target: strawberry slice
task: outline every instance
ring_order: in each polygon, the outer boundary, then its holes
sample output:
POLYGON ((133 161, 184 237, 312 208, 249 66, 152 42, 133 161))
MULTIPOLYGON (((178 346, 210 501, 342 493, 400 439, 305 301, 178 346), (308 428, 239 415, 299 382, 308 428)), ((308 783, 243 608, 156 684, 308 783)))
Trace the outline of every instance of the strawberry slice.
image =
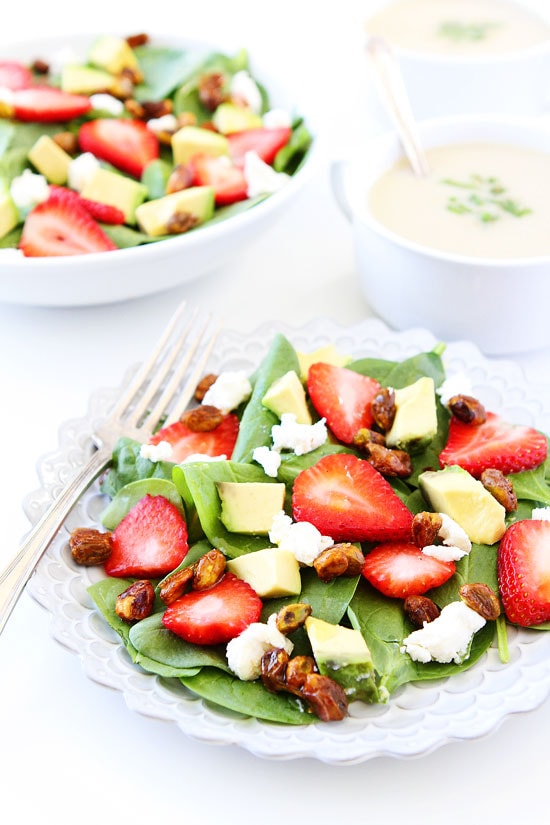
POLYGON ((486 421, 480 425, 466 424, 453 417, 450 422, 448 440, 439 457, 441 467, 449 465, 459 465, 478 478, 484 469, 493 468, 507 474, 535 468, 546 460, 548 448, 547 439, 542 433, 528 426, 510 424, 494 413, 488 412, 486 421))
POLYGON ((87 96, 68 93, 46 85, 19 89, 14 92, 11 102, 13 106, 15 118, 21 121, 30 122, 64 122, 81 116, 90 110, 92 104, 87 96))
POLYGON ((232 454, 239 430, 239 419, 234 413, 228 413, 223 419, 219 425, 212 430, 204 431, 190 430, 181 420, 161 429, 150 439, 149 443, 157 444, 161 441, 167 441, 172 445, 173 451, 170 460, 176 463, 182 462, 191 455, 198 454, 214 457, 225 456, 229 459, 232 454))
POLYGON ((550 521, 532 519, 518 521, 509 526, 499 545, 498 554, 498 582, 503 606, 506 616, 510 622, 523 626, 536 625, 550 620, 550 521))
POLYGON ((389 542, 377 546, 366 555, 362 573, 370 584, 386 596, 403 599, 413 595, 421 595, 447 581, 455 572, 456 568, 453 561, 447 562, 428 556, 417 546, 408 542, 389 542))
POLYGON ((49 190, 51 198, 72 204, 76 204, 87 211, 95 220, 112 225, 124 223, 125 219, 124 213, 117 207, 112 205, 81 197, 77 192, 66 187, 50 184, 49 190))
POLYGON ((206 645, 213 645, 225 643, 238 635, 250 624, 259 621, 263 602, 250 585, 230 572, 226 572, 221 580, 210 589, 199 591, 190 591, 174 602, 166 610, 162 618, 163 625, 174 633, 190 643, 206 645))
POLYGON ((51 196, 48 200, 33 208, 25 220, 19 246, 26 257, 66 256, 97 252, 102 252, 118 249, 86 210, 74 203, 63 202, 55 196, 51 196))
POLYGON ((191 182, 193 186, 211 186, 214 190, 215 201, 218 206, 226 205, 247 199, 247 183, 242 170, 238 167, 226 156, 215 157, 199 154, 193 157, 190 162, 191 182))
POLYGON ((119 524, 112 534, 112 551, 104 566, 107 575, 115 577, 158 577, 166 575, 180 564, 188 552, 188 535, 185 521, 175 505, 161 495, 153 496, 148 494, 136 503, 119 524))
POLYGON ((293 130, 289 127, 279 127, 277 128, 256 128, 233 133, 227 135, 229 146, 229 154, 235 165, 243 167, 245 155, 247 151, 255 151, 264 162, 271 165, 280 149, 287 145, 293 130))
POLYGON ((28 67, 16 61, 9 61, 0 61, 0 87, 7 88, 13 91, 30 87, 33 83, 33 77, 32 73, 28 67))
POLYGON ((158 159, 160 150, 158 139, 143 121, 130 119, 101 118, 84 123, 80 128, 78 138, 80 149, 84 152, 90 152, 99 159, 110 163, 118 169, 135 177, 140 178, 146 166, 153 160, 158 159))
POLYGON ((319 415, 325 418, 327 425, 338 439, 347 444, 351 444, 357 431, 362 428, 371 428, 373 421, 371 410, 371 402, 381 387, 379 383, 370 377, 364 376, 345 367, 337 366, 323 362, 311 364, 308 372, 307 387, 312 403, 319 415))
POLYGON ((398 497, 387 480, 367 461, 350 454, 339 453, 323 457, 314 465, 302 471, 295 479, 292 498, 293 514, 295 521, 309 521, 323 534, 332 537, 334 541, 385 541, 406 539, 410 537, 413 514, 398 497))

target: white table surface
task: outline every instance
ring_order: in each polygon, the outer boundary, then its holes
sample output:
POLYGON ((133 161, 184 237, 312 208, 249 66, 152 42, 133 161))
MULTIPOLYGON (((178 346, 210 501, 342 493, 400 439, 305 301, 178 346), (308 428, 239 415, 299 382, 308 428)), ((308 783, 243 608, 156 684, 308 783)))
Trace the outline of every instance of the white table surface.
MULTIPOLYGON (((87 679, 78 658, 49 637, 48 614, 24 593, 0 639, 1 680, 0 695, 0 798, 4 821, 8 811, 46 825, 180 820, 198 825, 283 821, 341 822, 363 817, 373 822, 462 823, 465 818, 504 825, 538 820, 547 806, 548 731, 550 727, 550 702, 528 714, 509 718, 488 738, 447 745, 417 760, 375 759, 355 766, 335 767, 311 759, 276 762, 258 758, 237 747, 204 745, 190 740, 174 726, 140 716, 127 708, 121 695, 87 679)), ((27 4, 14 4, 0 31, 0 45, 28 37, 83 30, 136 32, 178 28, 180 34, 255 46, 265 65, 277 65, 282 77, 297 77, 296 84, 309 93, 312 111, 324 130, 324 154, 317 174, 278 225, 242 253, 239 260, 208 276, 166 293, 109 306, 69 309, 0 305, 0 357, 2 384, 0 423, 2 445, 0 566, 8 561, 28 527, 20 502, 37 486, 36 459, 56 447, 58 426, 65 420, 85 415, 89 394, 97 387, 118 385, 128 366, 144 358, 176 303, 185 296, 193 306, 214 311, 227 327, 246 331, 275 318, 297 326, 316 316, 331 317, 341 323, 354 323, 370 315, 355 278, 350 229, 332 200, 327 173, 329 158, 358 143, 363 133, 383 130, 389 125, 370 114, 363 88, 362 21, 369 1, 332 3, 330 15, 322 3, 284 0, 269 5, 238 0, 192 4, 168 0, 129 19, 131 5, 95 0, 92 10, 61 0, 28 9, 27 4)), ((550 350, 516 358, 531 381, 549 381, 550 350)))

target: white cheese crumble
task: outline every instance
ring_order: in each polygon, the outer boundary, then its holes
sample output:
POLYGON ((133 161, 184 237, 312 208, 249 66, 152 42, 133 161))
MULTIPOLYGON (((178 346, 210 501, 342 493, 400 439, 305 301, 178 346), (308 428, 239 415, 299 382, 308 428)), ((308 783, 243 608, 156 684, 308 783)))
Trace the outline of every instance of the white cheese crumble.
POLYGON ((456 395, 468 395, 472 396, 473 393, 471 380, 467 374, 462 371, 447 377, 436 391, 440 398, 442 405, 447 406, 451 398, 456 395))
POLYGON ((172 134, 176 132, 178 128, 178 121, 175 115, 169 113, 157 118, 152 118, 147 121, 147 128, 155 134, 167 133, 172 134))
POLYGON ((299 563, 310 567, 322 551, 334 544, 334 540, 328 536, 323 536, 317 528, 309 522, 294 522, 283 510, 274 516, 269 534, 270 541, 281 549, 291 552, 299 563))
POLYGON ((0 86, 0 102, 5 104, 9 106, 13 106, 14 98, 14 94, 13 90, 8 87, 0 86))
POLYGON ((209 388, 205 394, 202 403, 206 405, 211 405, 218 408, 224 415, 235 409, 244 401, 248 400, 252 392, 252 388, 249 379, 244 371, 228 371, 219 375, 216 380, 209 388))
POLYGON ((440 513, 442 524, 437 536, 442 539, 443 545, 428 545, 422 548, 422 552, 426 555, 444 561, 456 561, 470 553, 472 547, 470 539, 464 529, 450 517, 444 513, 440 513))
POLYGON ((120 115, 124 110, 124 106, 123 102, 111 95, 106 93, 98 93, 90 96, 90 101, 93 109, 107 112, 115 116, 120 115))
POLYGON ((275 108, 266 112, 262 117, 262 123, 265 128, 284 128, 291 127, 292 123, 291 115, 285 110, 281 108, 275 108))
POLYGON ((231 96, 242 100, 249 108, 253 113, 260 114, 262 107, 262 95, 256 83, 249 73, 245 69, 235 73, 231 79, 230 88, 230 92, 231 96))
POLYGON ((289 179, 289 175, 282 172, 277 172, 268 164, 263 161, 255 151, 246 151, 244 159, 244 166, 243 171, 247 186, 247 194, 249 198, 255 197, 262 194, 271 194, 278 191, 286 184, 289 179))
POLYGON ((437 618, 430 622, 424 622, 423 627, 412 632, 408 637, 403 640, 402 653, 407 653, 413 660, 425 663, 431 661, 446 663, 453 661, 458 664, 464 661, 469 654, 469 646, 474 634, 485 625, 486 621, 482 616, 461 601, 457 601, 446 605, 437 618))
POLYGON ((531 518, 535 520, 541 520, 550 521, 550 507, 545 507, 541 508, 533 508, 531 518))
POLYGON ((271 614, 266 623, 256 622, 251 624, 236 637, 227 644, 226 653, 229 666, 239 679, 246 681, 251 681, 259 678, 261 671, 261 661, 263 654, 271 648, 282 648, 290 655, 293 649, 293 644, 291 640, 279 631, 276 625, 276 614, 271 614))
POLYGON ((273 449, 279 451, 286 449, 291 450, 298 456, 309 453, 326 442, 328 435, 325 419, 323 418, 311 425, 297 423, 294 413, 283 413, 280 420, 280 424, 275 424, 272 428, 273 449))
POLYGON ((162 440, 157 444, 143 444, 140 448, 140 457, 155 462, 166 460, 170 460, 173 453, 173 447, 168 441, 162 440))
POLYGON ((69 162, 68 173, 68 181, 69 187, 79 192, 82 190, 95 173, 100 167, 100 163, 93 154, 89 152, 85 152, 69 162))
POLYGON ((273 450, 266 446, 255 447, 252 456, 253 460, 262 466, 266 475, 273 478, 277 477, 278 472, 281 462, 281 455, 277 450, 273 450))
POLYGON ((35 206, 47 200, 50 193, 48 181, 43 175, 33 173, 33 172, 26 168, 21 175, 15 177, 12 181, 10 187, 10 193, 13 200, 18 209, 22 210, 31 209, 35 206))

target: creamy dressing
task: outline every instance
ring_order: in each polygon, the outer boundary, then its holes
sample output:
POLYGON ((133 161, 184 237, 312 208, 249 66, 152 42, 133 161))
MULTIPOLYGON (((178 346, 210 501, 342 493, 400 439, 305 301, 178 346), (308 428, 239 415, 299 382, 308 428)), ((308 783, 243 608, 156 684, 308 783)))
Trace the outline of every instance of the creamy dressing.
POLYGON ((398 0, 371 17, 366 24, 367 34, 386 38, 394 46, 422 52, 457 55, 500 54, 544 43, 550 39, 550 25, 531 11, 507 0, 398 0))
POLYGON ((434 249, 480 258, 520 258, 550 255, 550 153, 507 144, 470 143, 441 146, 425 150, 431 173, 425 179, 415 176, 406 160, 399 161, 375 182, 368 195, 368 210, 376 220, 402 237, 434 249))

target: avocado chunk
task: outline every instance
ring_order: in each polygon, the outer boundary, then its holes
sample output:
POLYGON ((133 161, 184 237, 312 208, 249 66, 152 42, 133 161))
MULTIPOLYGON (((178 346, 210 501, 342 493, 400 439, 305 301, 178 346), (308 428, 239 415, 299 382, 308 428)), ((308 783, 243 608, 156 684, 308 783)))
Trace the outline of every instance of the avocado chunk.
POLYGON ((309 353, 297 352, 298 359, 300 367, 300 376, 302 381, 306 381, 308 376, 309 368, 312 364, 320 362, 343 367, 348 365, 351 361, 351 356, 339 353, 332 343, 321 347, 309 353))
POLYGON ((228 103, 221 103, 216 109, 212 117, 213 124, 220 133, 225 135, 250 129, 262 127, 262 118, 257 114, 244 107, 227 102, 228 103))
POLYGON ((218 482, 217 487, 222 506, 220 519, 228 531, 238 533, 262 535, 267 535, 271 528, 274 516, 283 510, 286 488, 283 483, 243 482, 218 482))
POLYGON ((119 74, 126 68, 141 74, 139 64, 136 55, 126 40, 122 37, 114 35, 103 35, 92 45, 88 57, 91 64, 105 70, 114 75, 119 74))
POLYGON ((87 66, 68 64, 62 68, 61 77, 61 89, 66 92, 75 94, 90 95, 101 92, 107 92, 111 91, 114 81, 113 75, 106 71, 87 66))
POLYGON ((291 413, 295 415, 298 424, 312 425, 312 417, 308 407, 304 387, 295 371, 291 370, 273 382, 262 399, 262 404, 280 418, 284 413, 291 413))
POLYGON ((248 583, 261 598, 273 598, 300 594, 301 590, 301 580, 299 563, 292 552, 275 548, 266 548, 266 549, 242 555, 227 562, 227 569, 248 583))
POLYGON ((453 465, 438 471, 425 471, 419 475, 420 489, 429 505, 436 511, 448 515, 463 528, 473 543, 492 545, 500 539, 505 531, 505 509, 479 481, 461 467, 453 465))
POLYGON ((170 223, 179 215, 190 217, 189 228, 205 222, 212 217, 214 210, 214 189, 205 185, 182 190, 142 204, 136 210, 136 219, 141 230, 151 236, 158 236, 172 233, 170 223))
POLYGON ((98 168, 84 186, 80 193, 82 197, 117 207, 122 211, 127 224, 136 224, 136 208, 143 203, 148 193, 147 188, 141 183, 123 175, 103 168, 98 168))
POLYGON ((28 159, 41 174, 51 183, 57 185, 63 185, 67 183, 69 166, 72 160, 71 156, 60 147, 52 138, 47 135, 42 135, 31 148, 28 153, 28 159))
POLYGON ((371 653, 360 631, 338 625, 310 616, 306 619, 305 626, 314 657, 320 672, 338 682, 344 689, 350 701, 357 700, 373 703, 381 701, 375 677, 375 672, 371 653))
POLYGON ((15 228, 19 222, 19 212, 9 192, 0 193, 0 238, 2 238, 15 228))
POLYGON ((426 376, 420 378, 414 383, 403 388, 395 390, 395 405, 396 409, 394 421, 391 428, 386 434, 386 443, 388 447, 405 450, 411 453, 421 452, 427 446, 437 433, 438 428, 434 382, 432 378, 426 376))
POLYGON ((172 135, 171 144, 174 162, 176 165, 185 164, 195 155, 204 154, 211 156, 220 156, 229 155, 229 145, 226 137, 210 130, 195 126, 184 126, 172 135))

